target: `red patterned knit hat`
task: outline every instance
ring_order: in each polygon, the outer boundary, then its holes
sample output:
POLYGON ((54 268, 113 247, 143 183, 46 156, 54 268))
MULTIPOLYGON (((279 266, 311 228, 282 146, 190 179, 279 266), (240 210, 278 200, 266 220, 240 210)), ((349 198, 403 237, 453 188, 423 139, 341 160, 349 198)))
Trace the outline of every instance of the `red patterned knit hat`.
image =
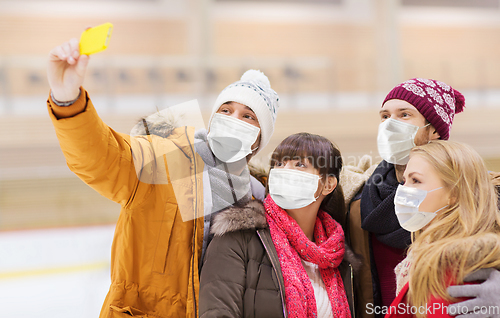
POLYGON ((455 114, 462 112, 465 106, 465 98, 460 92, 452 88, 448 85, 442 82, 430 79, 416 78, 405 81, 393 88, 386 97, 382 105, 387 101, 393 99, 397 99, 406 101, 415 107, 432 125, 440 135, 440 139, 445 140, 449 139, 450 130, 455 114))

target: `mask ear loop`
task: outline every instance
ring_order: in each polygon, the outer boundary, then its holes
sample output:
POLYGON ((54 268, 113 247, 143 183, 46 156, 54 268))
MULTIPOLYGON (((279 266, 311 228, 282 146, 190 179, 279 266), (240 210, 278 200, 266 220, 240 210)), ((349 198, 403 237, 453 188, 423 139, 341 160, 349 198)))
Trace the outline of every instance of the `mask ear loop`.
MULTIPOLYGON (((321 196, 321 192, 323 191, 320 191, 320 194, 316 197, 315 198, 314 202, 321 196)), ((323 183, 322 186, 323 188, 326 184, 326 181, 325 183, 321 182, 323 183)), ((320 182, 322 179, 323 178, 319 178, 320 182)))
POLYGON ((447 207, 449 206, 447 205, 443 206, 443 207, 439 209, 432 213, 436 213, 446 208, 447 207))
POLYGON ((251 151, 252 153, 257 150, 260 146, 260 144, 262 137, 260 137, 259 140, 259 144, 255 149, 251 149, 251 151))
MULTIPOLYGON (((438 190, 444 187, 440 187, 429 191, 426 192, 428 193, 438 190)), ((439 210, 438 209, 438 211, 439 211, 439 210)))
POLYGON ((421 127, 419 127, 419 129, 424 128, 430 125, 431 124, 429 121, 429 123, 421 127))
MULTIPOLYGON (((430 125, 431 124, 429 121, 429 123, 421 127, 419 127, 419 129, 424 128, 430 125)), ((431 140, 430 140, 426 143, 430 143, 431 140)))

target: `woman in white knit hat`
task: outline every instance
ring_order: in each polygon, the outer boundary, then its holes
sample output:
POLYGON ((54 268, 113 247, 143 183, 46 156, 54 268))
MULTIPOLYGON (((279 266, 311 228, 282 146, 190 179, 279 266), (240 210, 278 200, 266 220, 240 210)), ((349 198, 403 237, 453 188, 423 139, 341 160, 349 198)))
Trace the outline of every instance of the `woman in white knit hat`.
POLYGON ((246 162, 267 144, 273 132, 279 98, 271 88, 267 77, 259 71, 247 71, 239 81, 228 86, 219 96, 213 110, 208 131, 194 131, 193 127, 175 127, 144 121, 144 134, 134 137, 114 131, 99 118, 88 93, 82 86, 89 57, 79 53, 79 40, 73 39, 51 50, 49 55, 48 78, 51 90, 47 103, 47 107, 68 165, 82 180, 101 194, 122 206, 112 246, 111 285, 99 317, 144 316, 159 317, 194 317, 198 316, 199 266, 201 257, 208 244, 211 213, 234 203, 246 201, 264 194, 263 186, 250 176, 246 162))

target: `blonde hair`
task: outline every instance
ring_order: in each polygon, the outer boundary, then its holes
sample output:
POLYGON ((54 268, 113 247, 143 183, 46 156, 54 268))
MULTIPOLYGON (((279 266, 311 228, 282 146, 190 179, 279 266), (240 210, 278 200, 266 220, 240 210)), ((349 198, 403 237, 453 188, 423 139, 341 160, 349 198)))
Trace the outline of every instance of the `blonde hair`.
POLYGON ((418 307, 426 305, 432 295, 450 301, 454 301, 445 290, 451 284, 462 284, 466 275, 480 268, 500 268, 500 213, 497 205, 498 195, 490 178, 484 162, 477 152, 467 145, 456 142, 438 140, 419 147, 413 148, 409 157, 420 156, 426 160, 432 165, 445 186, 450 192, 450 203, 448 207, 440 212, 427 228, 418 234, 410 249, 411 259, 408 301, 410 305, 418 307))

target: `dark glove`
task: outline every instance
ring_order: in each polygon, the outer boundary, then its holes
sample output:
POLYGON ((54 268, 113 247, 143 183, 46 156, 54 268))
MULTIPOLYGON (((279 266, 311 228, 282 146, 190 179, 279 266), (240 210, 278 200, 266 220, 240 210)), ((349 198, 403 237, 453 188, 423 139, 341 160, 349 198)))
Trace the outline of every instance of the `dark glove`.
POLYGON ((482 269, 468 275, 464 280, 468 282, 473 281, 484 281, 483 283, 471 285, 461 285, 451 286, 447 289, 450 296, 455 297, 470 297, 472 299, 450 305, 448 308, 448 314, 453 316, 458 315, 456 318, 500 318, 500 271, 491 268, 489 269, 482 269))

